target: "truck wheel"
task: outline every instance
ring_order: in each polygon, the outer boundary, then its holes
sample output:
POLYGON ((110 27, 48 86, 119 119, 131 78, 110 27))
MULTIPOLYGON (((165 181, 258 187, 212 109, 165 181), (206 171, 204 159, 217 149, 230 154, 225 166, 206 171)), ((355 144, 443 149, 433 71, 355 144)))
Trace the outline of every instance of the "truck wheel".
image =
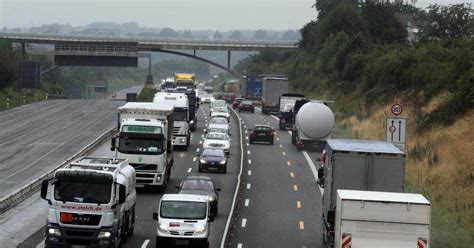
POLYGON ((129 224, 130 222, 130 227, 127 233, 127 236, 130 237, 132 236, 134 232, 135 216, 135 206, 134 206, 131 211, 131 218, 129 224))

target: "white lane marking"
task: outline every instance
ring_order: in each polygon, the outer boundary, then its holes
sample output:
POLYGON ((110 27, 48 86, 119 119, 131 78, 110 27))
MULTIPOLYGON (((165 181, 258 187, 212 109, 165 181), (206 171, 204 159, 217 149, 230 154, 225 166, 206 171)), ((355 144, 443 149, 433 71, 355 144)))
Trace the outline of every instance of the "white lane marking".
POLYGON ((247 187, 245 188, 250 189, 251 188, 251 184, 249 183, 247 183, 247 187))
POLYGON ((250 155, 251 154, 250 150, 247 150, 247 154, 250 155))
POLYGON ((197 147, 196 152, 199 152, 200 150, 200 148, 198 148, 197 147))
MULTIPOLYGON (((249 132, 246 130, 243 132, 246 134, 249 132)), ((248 138, 248 137, 247 136, 247 138, 248 138)))
POLYGON ((206 129, 203 129, 203 132, 206 132, 206 129))
POLYGON ((243 246, 240 242, 237 246, 237 248, 242 248, 243 246))
POLYGON ((192 168, 189 168, 187 171, 189 174, 192 170, 192 168))
POLYGON ((204 135, 201 135, 201 138, 204 138, 204 135))
POLYGON ((245 126, 244 124, 244 128, 247 128, 246 124, 245 126))
POLYGON ((148 238, 147 240, 145 240, 141 247, 142 248, 146 248, 148 244, 150 241, 148 238))
POLYGON ((249 199, 245 199, 245 205, 244 203, 245 207, 247 207, 249 206, 249 199))
POLYGON ((292 131, 288 130, 288 132, 291 136, 292 135, 292 131))
POLYGON ((251 144, 247 143, 245 144, 248 146, 251 144))
POLYGON ((271 115, 271 117, 279 121, 279 118, 273 115, 271 115))
POLYGON ((247 141, 249 138, 247 135, 246 137, 247 141))
POLYGON ((249 171, 248 169, 248 175, 250 176, 252 174, 250 169, 249 171))
POLYGON ((248 159, 248 164, 251 164, 252 163, 251 159, 248 159))
POLYGON ((193 159, 193 161, 194 163, 197 159, 195 156, 193 159))
POLYGON ((198 144, 202 144, 202 140, 198 142, 200 143, 198 144))
MULTIPOLYGON (((306 151, 304 151, 302 152, 309 165, 312 172, 316 181, 317 181, 318 177, 317 175, 317 171, 315 166, 310 157, 306 151)), ((324 191, 318 184, 319 189, 321 193, 322 196, 324 193, 324 191)))
POLYGON ((242 219, 242 224, 241 225, 242 227, 246 227, 247 219, 245 218, 242 219))

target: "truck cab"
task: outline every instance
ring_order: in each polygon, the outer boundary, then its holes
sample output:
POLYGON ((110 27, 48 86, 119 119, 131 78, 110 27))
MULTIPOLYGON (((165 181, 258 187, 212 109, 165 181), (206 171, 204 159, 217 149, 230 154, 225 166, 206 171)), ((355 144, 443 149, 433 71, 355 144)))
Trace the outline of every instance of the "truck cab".
POLYGON ((182 194, 165 194, 160 201, 158 208, 158 212, 153 213, 153 219, 158 221, 157 230, 156 247, 169 247, 175 245, 184 245, 192 247, 209 247, 209 236, 211 227, 210 223, 214 221, 214 216, 210 210, 209 197, 206 195, 182 194))
POLYGON ((174 147, 179 147, 187 150, 190 143, 191 135, 191 130, 189 126, 189 103, 187 95, 184 93, 160 92, 156 92, 154 99, 154 103, 160 104, 164 104, 174 106, 173 115, 174 124, 173 135, 173 141, 172 143, 174 147))
POLYGON ((166 188, 167 184, 169 180, 173 163, 173 157, 171 144, 170 140, 172 136, 173 128, 173 107, 168 105, 161 105, 150 103, 128 103, 118 109, 119 114, 118 137, 112 139, 112 150, 116 151, 117 158, 128 159, 130 165, 135 168, 137 175, 137 185, 141 187, 148 186, 166 188))
POLYGON ((74 161, 65 167, 56 171, 53 177, 43 181, 41 189, 41 197, 48 201, 49 207, 45 235, 45 247, 68 247, 72 246, 97 247, 117 247, 127 238, 132 235, 134 230, 136 197, 135 184, 135 171, 125 159, 86 157, 74 161))

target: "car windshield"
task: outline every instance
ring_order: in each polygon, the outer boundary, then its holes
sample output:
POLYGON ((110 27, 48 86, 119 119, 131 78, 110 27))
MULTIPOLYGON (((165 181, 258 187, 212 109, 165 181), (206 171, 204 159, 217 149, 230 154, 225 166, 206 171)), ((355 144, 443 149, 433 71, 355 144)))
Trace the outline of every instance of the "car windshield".
POLYGON ((206 139, 223 140, 228 140, 228 136, 226 134, 220 133, 209 133, 208 135, 207 133, 206 139))
POLYGON ((192 179, 186 179, 183 183, 182 188, 181 186, 182 189, 199 190, 213 191, 213 185, 211 181, 210 180, 192 179))
POLYGON ((207 207, 205 202, 201 202, 179 201, 162 201, 160 209, 160 215, 162 218, 177 219, 204 219, 206 216, 207 207))
POLYGON ((59 180, 54 183, 54 198, 58 201, 78 202, 83 203, 90 203, 105 204, 109 203, 111 199, 111 195, 112 185, 103 183, 93 183, 85 181, 83 182, 74 182, 59 180))
POLYGON ((253 104, 249 101, 242 101, 241 104, 244 105, 251 105, 253 104))
POLYGON ((224 157, 224 153, 223 150, 217 149, 206 149, 205 151, 204 149, 202 156, 205 157, 222 157, 222 158, 224 157))
POLYGON ((211 128, 210 127, 209 132, 225 133, 227 133, 227 130, 226 129, 218 128, 211 128))
POLYGON ((119 139, 118 151, 122 153, 131 154, 140 154, 157 155, 163 153, 163 145, 164 141, 160 140, 141 139, 124 137, 119 139))
POLYGON ((187 117, 187 111, 176 111, 176 109, 173 113, 173 117, 174 121, 186 121, 187 117))
POLYGON ((223 118, 215 118, 211 119, 210 123, 213 124, 228 124, 228 123, 227 119, 223 118))
POLYGON ((225 108, 215 108, 213 111, 217 113, 228 113, 227 109, 225 108))
POLYGON ((255 126, 254 129, 256 131, 269 131, 271 130, 270 127, 264 126, 255 126))

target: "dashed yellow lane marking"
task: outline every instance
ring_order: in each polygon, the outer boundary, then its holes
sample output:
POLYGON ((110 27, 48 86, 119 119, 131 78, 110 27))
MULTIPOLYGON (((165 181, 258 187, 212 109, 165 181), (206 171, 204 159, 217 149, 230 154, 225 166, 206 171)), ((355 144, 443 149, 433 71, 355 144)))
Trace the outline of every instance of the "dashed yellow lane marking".
POLYGON ((304 221, 299 221, 299 228, 300 230, 304 230, 304 221))
POLYGON ((294 176, 294 172, 290 172, 290 177, 294 178, 295 174, 294 176))
POLYGON ((293 185, 293 187, 294 191, 298 191, 298 185, 293 185))
POLYGON ((287 161, 287 165, 290 166, 291 166, 291 162, 289 161, 287 161))
POLYGON ((297 201, 296 204, 296 206, 299 210, 301 207, 301 201, 297 201))

